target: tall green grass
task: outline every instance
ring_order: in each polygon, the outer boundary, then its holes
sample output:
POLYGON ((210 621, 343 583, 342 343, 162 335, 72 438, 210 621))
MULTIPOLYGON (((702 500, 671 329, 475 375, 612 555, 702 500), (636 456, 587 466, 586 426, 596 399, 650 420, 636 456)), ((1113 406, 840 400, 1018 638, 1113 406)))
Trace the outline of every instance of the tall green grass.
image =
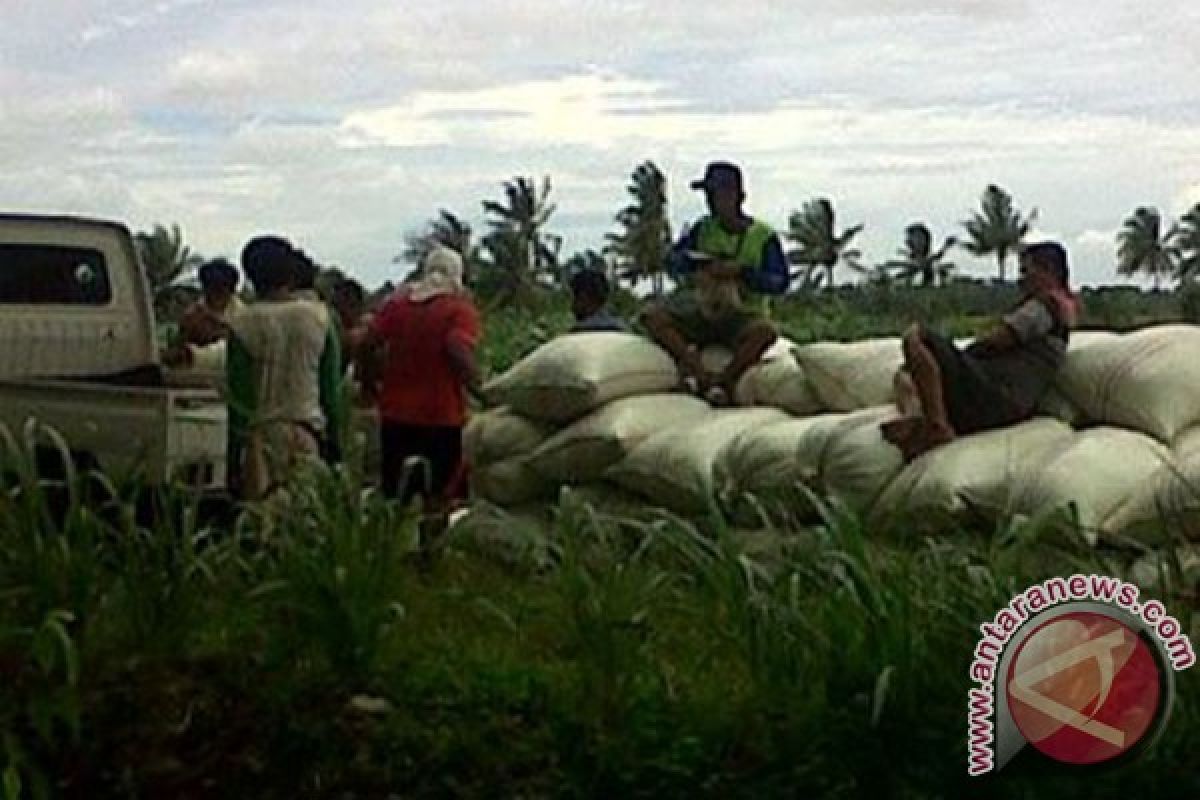
MULTIPOLYGON (((1196 797, 1200 690, 1194 671, 1179 676, 1179 702, 1166 735, 1146 759, 1090 780, 1058 772, 968 782, 965 773, 967 667, 982 623, 1016 591, 1051 574, 1128 569, 1115 557, 1053 545, 1034 521, 922 539, 868 524, 847 510, 809 498, 821 510, 819 523, 734 531, 716 518, 695 522, 656 512, 623 518, 568 495, 540 518, 518 522, 497 514, 487 541, 455 531, 433 565, 414 559, 417 521, 341 473, 317 473, 268 506, 246 510, 229 528, 208 526, 184 497, 167 494, 157 500, 172 510, 148 528, 131 513, 101 513, 78 498, 86 475, 68 474, 66 511, 48 508, 44 488, 15 443, 0 513, 0 787, 10 796, 663 797, 1113 797, 1137 790, 1147 797, 1196 797), (507 525, 523 527, 512 558, 497 554, 507 525)), ((1179 619, 1193 618, 1192 585, 1181 571, 1154 590, 1179 619)))

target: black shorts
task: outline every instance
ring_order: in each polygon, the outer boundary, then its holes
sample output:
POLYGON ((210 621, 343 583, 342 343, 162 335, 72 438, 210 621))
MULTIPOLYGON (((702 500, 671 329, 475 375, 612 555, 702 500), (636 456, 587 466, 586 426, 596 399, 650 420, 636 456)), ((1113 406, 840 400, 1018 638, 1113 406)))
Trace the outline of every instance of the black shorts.
POLYGON ((1028 418, 1030 414, 1014 405, 1003 387, 991 376, 981 360, 962 350, 951 340, 935 332, 924 330, 922 340, 937 362, 941 373, 944 399, 948 418, 956 433, 961 435, 1013 425, 1028 418))
POLYGON ((425 426, 385 421, 380 426, 382 490, 387 497, 400 499, 406 506, 414 498, 420 496, 427 502, 444 500, 460 470, 462 458, 462 428, 458 426, 425 426), (410 459, 417 459, 411 466, 405 467, 410 459))

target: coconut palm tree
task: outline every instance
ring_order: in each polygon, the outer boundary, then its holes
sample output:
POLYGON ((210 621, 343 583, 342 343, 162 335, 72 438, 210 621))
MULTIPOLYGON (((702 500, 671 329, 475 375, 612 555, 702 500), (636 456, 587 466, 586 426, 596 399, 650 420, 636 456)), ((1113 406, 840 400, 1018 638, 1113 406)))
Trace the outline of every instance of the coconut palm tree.
POLYGON ((951 273, 956 269, 956 265, 945 260, 948 251, 958 243, 954 236, 947 236, 940 247, 935 251, 932 246, 932 234, 925 224, 918 222, 909 225, 905 230, 905 242, 903 247, 898 250, 899 259, 887 261, 881 267, 891 278, 911 284, 918 281, 921 286, 934 286, 947 281, 951 273))
POLYGON ((413 232, 405 235, 405 249, 393 258, 393 263, 410 263, 416 267, 408 277, 409 281, 420 277, 420 265, 425 256, 434 245, 441 245, 457 251, 462 255, 467 274, 472 275, 475 267, 479 265, 479 245, 473 241, 473 230, 470 224, 451 211, 440 209, 437 217, 429 221, 424 231, 413 232))
POLYGON ((547 234, 544 229, 557 206, 549 201, 551 186, 550 177, 545 176, 539 189, 531 178, 516 177, 504 184, 505 202, 485 201, 482 206, 491 230, 485 240, 493 239, 492 256, 500 255, 511 261, 503 268, 519 277, 519 282, 533 284, 544 278, 554 281, 558 279, 558 255, 562 241, 560 237, 547 234))
MULTIPOLYGON (((825 288, 833 288, 835 267, 839 264, 844 264, 861 273, 861 250, 850 247, 851 241, 863 230, 863 225, 854 225, 838 233, 834 208, 828 199, 823 197, 808 201, 801 211, 795 211, 790 215, 786 238, 797 246, 787 252, 789 263, 809 268, 820 267, 825 270, 825 288)), ((796 276, 806 276, 810 274, 808 270, 802 269, 797 272, 796 276)))
POLYGON ((1117 235, 1117 274, 1125 276, 1142 274, 1150 277, 1157 291, 1163 276, 1174 277, 1180 273, 1181 251, 1177 241, 1180 237, 1181 227, 1173 224, 1164 234, 1162 217, 1157 209, 1150 207, 1139 207, 1126 219, 1117 235))
POLYGON ((1181 218, 1176 239, 1176 244, 1179 254, 1179 261, 1177 267, 1179 279, 1189 281, 1194 280, 1200 273, 1200 203, 1197 203, 1181 218))
POLYGON ((671 231, 667 213, 667 199, 666 178, 660 169, 651 161, 647 161, 634 168, 627 190, 633 201, 615 216, 620 231, 607 234, 607 249, 617 260, 618 274, 634 282, 647 278, 651 280, 653 293, 662 294, 665 266, 671 245, 671 231))
POLYGON ((1006 265, 1009 254, 1017 252, 1037 217, 1037 209, 1032 210, 1027 216, 1014 208, 1011 196, 1003 189, 995 185, 988 185, 981 198, 981 210, 973 213, 970 219, 962 223, 969 237, 963 246, 971 255, 980 256, 995 255, 998 267, 998 276, 1001 283, 1006 280, 1006 265))
POLYGON ((203 262, 203 258, 184 243, 182 232, 178 224, 172 224, 169 228, 157 223, 150 232, 140 232, 135 235, 135 244, 155 302, 156 310, 161 310, 173 285, 185 278, 190 278, 203 262))

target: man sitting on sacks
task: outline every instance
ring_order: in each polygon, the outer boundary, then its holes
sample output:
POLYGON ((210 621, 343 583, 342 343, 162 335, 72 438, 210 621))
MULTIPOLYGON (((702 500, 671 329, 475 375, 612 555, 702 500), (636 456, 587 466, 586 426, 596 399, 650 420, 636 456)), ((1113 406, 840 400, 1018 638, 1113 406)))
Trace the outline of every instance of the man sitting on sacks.
POLYGON ((769 225, 746 214, 742 208, 745 197, 740 168, 728 162, 709 163, 703 178, 692 182, 691 188, 703 190, 710 213, 693 226, 672 249, 667 266, 673 278, 683 281, 684 288, 669 298, 648 308, 640 319, 649 335, 672 355, 682 371, 686 387, 717 405, 729 404, 741 376, 762 357, 778 336, 765 314, 765 298, 758 309, 745 303, 743 294, 780 295, 787 291, 790 275, 780 240, 769 225), (718 375, 707 372, 699 351, 711 345, 725 346, 733 351, 732 361, 718 375))
POLYGON ((969 347, 960 351, 952 341, 916 323, 903 334, 904 364, 896 374, 896 402, 904 416, 883 424, 883 437, 901 449, 907 461, 960 435, 1016 424, 1031 417, 1065 358, 1069 333, 1078 316, 1078 301, 1069 289, 1069 273, 1066 250, 1058 243, 1048 242, 1026 246, 1020 254, 1020 301, 990 333, 975 340, 969 347))

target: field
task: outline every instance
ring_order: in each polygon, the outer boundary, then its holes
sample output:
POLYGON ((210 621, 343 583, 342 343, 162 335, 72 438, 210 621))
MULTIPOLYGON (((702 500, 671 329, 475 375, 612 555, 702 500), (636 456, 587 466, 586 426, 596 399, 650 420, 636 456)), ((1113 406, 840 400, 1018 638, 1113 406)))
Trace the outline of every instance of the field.
MULTIPOLYGON (((1144 760, 1098 774, 1032 769, 980 781, 966 778, 967 669, 981 624, 1025 586, 1052 575, 1090 572, 1129 575, 1125 554, 1074 549, 1047 537, 1038 522, 919 539, 886 525, 872 530, 843 510, 826 507, 821 524, 746 533, 713 521, 687 522, 655 513, 618 519, 565 495, 548 528, 501 521, 495 530, 451 537, 432 554, 417 553, 414 522, 398 510, 359 492, 353 475, 323 476, 297 489, 291 503, 272 517, 244 515, 230 528, 205 528, 181 497, 160 497, 167 511, 153 529, 139 528, 125 506, 104 510, 75 499, 59 520, 19 458, 11 459, 18 476, 0 510, 0 735, 0 784, 7 797, 675 797, 1120 797, 1200 797, 1200 671, 1179 675, 1177 703, 1165 735, 1144 760)), ((796 340, 896 333, 914 316, 927 317, 957 336, 977 331, 994 309, 948 295, 850 296, 787 305, 775 317, 796 340)), ((494 373, 567 325, 566 312, 558 304, 533 311, 489 314, 485 356, 494 373)), ((1157 566, 1154 592, 1197 636, 1195 581, 1170 554, 1157 566)), ((1175 297, 1115 309, 1097 326, 1124 327, 1175 316, 1175 297)))

